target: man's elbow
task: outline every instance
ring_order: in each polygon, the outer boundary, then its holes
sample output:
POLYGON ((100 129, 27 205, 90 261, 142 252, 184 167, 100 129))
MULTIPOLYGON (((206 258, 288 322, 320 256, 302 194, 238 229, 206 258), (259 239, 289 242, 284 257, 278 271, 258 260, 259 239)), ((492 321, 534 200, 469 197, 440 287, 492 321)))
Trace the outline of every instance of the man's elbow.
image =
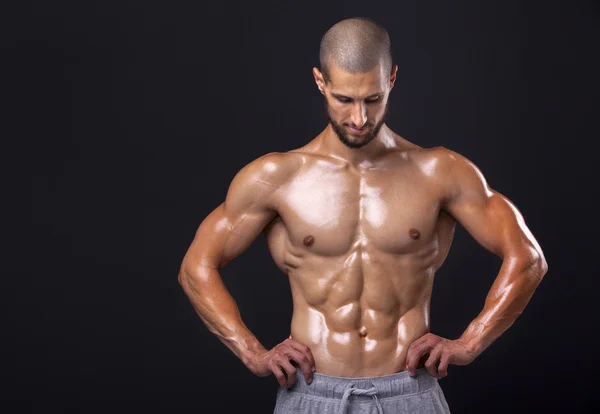
POLYGON ((533 266, 538 274, 540 279, 544 277, 548 270, 548 264, 546 260, 545 256, 543 252, 539 246, 536 246, 531 249, 533 254, 532 255, 533 266))
POLYGON ((540 282, 548 270, 548 264, 542 251, 539 249, 532 247, 528 249, 527 254, 522 257, 521 261, 523 265, 527 270, 529 274, 535 276, 540 282))
POLYGON ((178 275, 178 283, 184 290, 188 290, 193 285, 197 284, 196 278, 194 277, 194 273, 190 267, 187 263, 183 263, 180 268, 178 275))
POLYGON ((211 283, 218 274, 216 266, 212 263, 200 264, 195 264, 183 263, 178 274, 178 282, 180 285, 186 292, 190 290, 197 291, 206 285, 211 283))
POLYGON ((188 282, 189 277, 185 268, 182 266, 179 271, 177 280, 178 280, 179 285, 185 289, 186 286, 188 282))
POLYGON ((540 280, 548 271, 548 264, 544 256, 542 255, 538 260, 538 266, 540 274, 540 280))

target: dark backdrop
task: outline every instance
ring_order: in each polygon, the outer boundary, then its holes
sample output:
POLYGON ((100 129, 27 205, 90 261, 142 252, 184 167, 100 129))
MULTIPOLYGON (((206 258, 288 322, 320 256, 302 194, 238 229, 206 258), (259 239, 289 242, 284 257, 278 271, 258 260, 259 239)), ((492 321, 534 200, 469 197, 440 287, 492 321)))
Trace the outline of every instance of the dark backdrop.
MULTIPOLYGON (((177 281, 179 266, 201 220, 223 200, 230 181, 240 168, 266 152, 285 151, 304 145, 325 127, 322 97, 313 82, 311 68, 318 64, 319 39, 328 27, 345 17, 370 16, 389 30, 399 73, 390 101, 389 126, 410 141, 425 147, 441 145, 466 155, 482 170, 490 185, 516 203, 545 252, 550 269, 524 313, 509 330, 468 367, 450 366, 449 376, 440 382, 453 413, 586 412, 598 383, 598 273, 595 265, 597 218, 592 195, 597 192, 597 162, 592 148, 598 136, 600 6, 595 1, 472 1, 262 2, 223 3, 136 1, 34 2, 23 24, 17 24, 5 44, 18 68, 11 82, 28 109, 22 114, 23 140, 31 163, 33 231, 15 273, 21 286, 3 300, 6 320, 1 338, 6 359, 0 371, 4 384, 0 394, 11 412, 144 413, 234 412, 241 406, 262 413, 272 412, 278 385, 274 377, 257 378, 202 324, 177 281)), ((479 311, 501 263, 458 226, 454 244, 435 282, 431 308, 432 332, 456 339, 479 311)), ((221 272, 239 306, 245 322, 265 346, 273 346, 288 336, 292 308, 288 282, 271 261, 263 236, 221 272)))

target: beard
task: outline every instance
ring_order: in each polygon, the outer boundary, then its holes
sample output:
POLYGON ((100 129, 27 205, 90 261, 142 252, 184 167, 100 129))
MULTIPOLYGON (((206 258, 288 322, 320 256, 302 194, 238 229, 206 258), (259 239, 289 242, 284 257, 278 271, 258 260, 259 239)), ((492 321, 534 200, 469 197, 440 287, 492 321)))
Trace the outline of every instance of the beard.
POLYGON ((387 102, 381 119, 374 127, 371 123, 364 126, 368 128, 372 127, 370 133, 360 137, 361 141, 355 141, 350 139, 344 131, 343 127, 332 119, 329 104, 325 98, 325 103, 327 116, 330 123, 339 140, 347 147, 353 149, 357 149, 366 145, 374 139, 377 135, 385 121, 388 111, 388 104, 387 102))

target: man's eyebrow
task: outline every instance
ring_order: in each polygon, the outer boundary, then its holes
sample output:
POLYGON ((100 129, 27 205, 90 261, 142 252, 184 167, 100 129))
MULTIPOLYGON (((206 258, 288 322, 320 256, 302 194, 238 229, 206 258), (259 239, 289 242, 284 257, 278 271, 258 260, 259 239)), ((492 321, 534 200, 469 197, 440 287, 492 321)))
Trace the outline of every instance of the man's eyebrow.
MULTIPOLYGON (((334 92, 331 92, 331 95, 337 98, 343 98, 354 99, 345 95, 334 92)), ((365 99, 373 98, 384 94, 384 92, 383 91, 379 91, 366 97, 365 99)))

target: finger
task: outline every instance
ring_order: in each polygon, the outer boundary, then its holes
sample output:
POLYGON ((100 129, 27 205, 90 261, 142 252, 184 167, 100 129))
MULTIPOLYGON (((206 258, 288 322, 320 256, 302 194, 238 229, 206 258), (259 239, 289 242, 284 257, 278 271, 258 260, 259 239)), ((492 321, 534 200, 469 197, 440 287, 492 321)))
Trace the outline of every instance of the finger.
POLYGON ((296 373, 297 373, 296 369, 290 362, 286 357, 280 357, 278 360, 279 365, 282 367, 287 376, 286 388, 289 388, 295 383, 296 379, 296 373))
POLYGON ((284 352, 284 355, 291 359, 300 365, 300 367, 304 375, 305 380, 309 385, 312 381, 312 367, 309 359, 307 355, 298 351, 293 348, 290 348, 284 352))
POLYGON ((430 332, 421 336, 415 340, 409 345, 407 353, 407 368, 411 373, 413 375, 419 361, 421 357, 415 358, 414 356, 418 355, 420 350, 424 344, 427 344, 432 335, 430 332), (413 362, 413 359, 417 360, 413 362))
POLYGON ((414 376, 420 359, 424 355, 431 350, 431 346, 427 343, 422 343, 419 347, 409 350, 409 354, 407 358, 407 367, 409 371, 410 375, 414 376))
POLYGON ((440 378, 445 378, 448 374, 448 368, 450 357, 450 356, 449 352, 442 352, 440 363, 438 367, 438 372, 440 376, 440 378))
POLYGON ((415 349, 424 343, 430 338, 431 334, 432 333, 428 333, 426 334, 421 336, 411 343, 409 347, 409 350, 413 350, 415 349))
POLYGON ((309 361, 311 368, 310 372, 314 372, 316 364, 315 365, 315 360, 311 350, 309 347, 296 341, 290 339, 289 344, 289 345, 296 350, 306 355, 309 361))
POLYGON ((436 345, 430 353, 429 357, 425 363, 425 366, 430 375, 434 377, 439 379, 439 375, 437 369, 437 364, 441 354, 444 348, 442 345, 436 345))
POLYGON ((276 378, 279 384, 282 388, 286 388, 286 377, 283 372, 282 368, 276 363, 275 363, 274 359, 271 359, 268 364, 269 368, 276 378))

